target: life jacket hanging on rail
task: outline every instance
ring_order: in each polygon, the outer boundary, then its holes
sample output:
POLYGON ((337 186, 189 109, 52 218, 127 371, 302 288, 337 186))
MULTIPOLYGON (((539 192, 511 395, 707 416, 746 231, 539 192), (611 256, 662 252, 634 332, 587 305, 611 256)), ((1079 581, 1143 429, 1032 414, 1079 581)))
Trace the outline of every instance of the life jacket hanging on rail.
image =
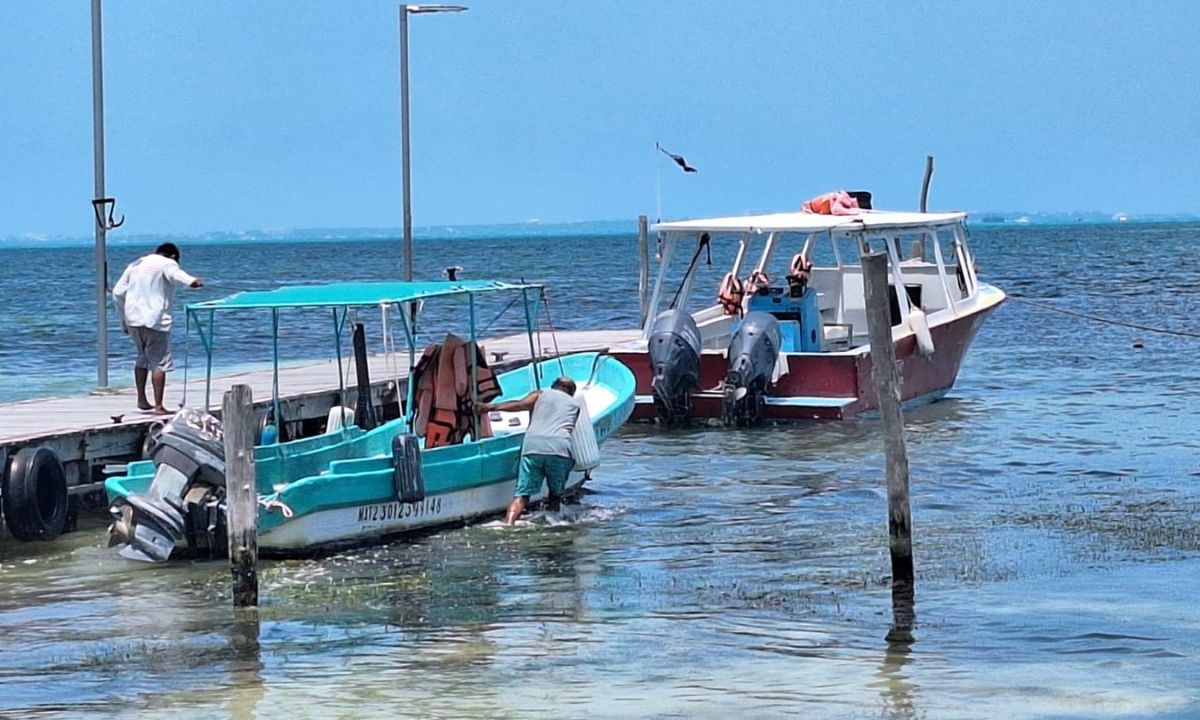
POLYGON ((812 262, 802 253, 798 253, 792 259, 787 277, 790 293, 792 297, 798 297, 803 296, 807 288, 812 268, 812 262))
MULTIPOLYGON (((466 341, 448 333, 443 343, 430 345, 425 350, 413 371, 416 411, 413 430, 416 434, 425 438, 424 448, 429 449, 463 442, 466 437, 472 434, 475 415, 471 387, 471 368, 474 364, 477 381, 476 396, 479 402, 488 402, 500 396, 501 390, 495 374, 488 366, 482 348, 476 343, 466 341)), ((479 415, 480 439, 491 437, 492 433, 487 415, 479 415)))
POLYGON ((742 311, 742 304, 745 294, 745 285, 734 273, 730 272, 725 274, 720 285, 718 295, 718 301, 726 315, 740 315, 742 311))

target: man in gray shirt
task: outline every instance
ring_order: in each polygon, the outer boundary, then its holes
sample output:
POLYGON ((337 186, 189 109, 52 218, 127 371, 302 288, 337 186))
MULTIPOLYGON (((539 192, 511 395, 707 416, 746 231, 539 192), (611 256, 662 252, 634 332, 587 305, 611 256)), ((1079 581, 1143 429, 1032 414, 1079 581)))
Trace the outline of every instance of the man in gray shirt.
POLYGON ((499 411, 514 412, 531 411, 530 421, 523 441, 519 472, 513 499, 508 508, 505 521, 512 525, 525 510, 531 496, 540 492, 544 480, 549 486, 549 507, 553 510, 557 509, 574 463, 571 453, 571 436, 580 411, 578 401, 574 398, 576 383, 566 376, 556 379, 549 390, 529 392, 523 399, 492 404, 484 403, 481 407, 482 412, 499 411))

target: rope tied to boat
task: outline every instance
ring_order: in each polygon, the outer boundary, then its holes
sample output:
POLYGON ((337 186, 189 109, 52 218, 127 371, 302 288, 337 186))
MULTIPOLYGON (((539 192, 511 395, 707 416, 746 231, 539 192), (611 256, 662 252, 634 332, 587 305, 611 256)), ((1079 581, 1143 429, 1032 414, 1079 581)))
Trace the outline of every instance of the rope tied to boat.
POLYGON ((1048 304, 1035 301, 1019 295, 1009 294, 1008 297, 1012 300, 1042 309, 1105 324, 1118 326, 1150 332, 1194 339, 1200 339, 1200 333, 1180 330, 1175 330, 1115 320, 1085 313, 1061 308, 1048 304))
POLYGON ((277 499, 277 494, 266 496, 258 496, 258 504, 263 507, 266 511, 271 512, 277 509, 280 510, 285 518, 293 518, 294 512, 288 505, 277 499))

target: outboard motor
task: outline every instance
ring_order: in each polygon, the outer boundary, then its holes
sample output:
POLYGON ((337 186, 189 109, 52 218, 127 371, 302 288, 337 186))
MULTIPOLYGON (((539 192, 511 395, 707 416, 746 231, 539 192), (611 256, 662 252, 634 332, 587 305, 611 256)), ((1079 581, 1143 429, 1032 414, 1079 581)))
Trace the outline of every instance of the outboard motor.
POLYGON ((759 424, 763 418, 764 397, 778 359, 781 345, 781 334, 778 321, 771 313, 756 311, 747 314, 732 337, 727 353, 728 371, 724 386, 723 417, 724 423, 744 426, 759 424))
POLYGON ((219 419, 201 410, 183 409, 167 423, 149 453, 157 471, 147 494, 133 493, 114 502, 110 509, 115 521, 110 528, 109 546, 124 544, 120 556, 147 562, 166 562, 177 543, 186 538, 189 546, 207 545, 211 552, 224 549, 225 519, 224 513, 225 475, 223 430, 219 419))
POLYGON ((668 424, 684 424, 690 421, 692 416, 691 392, 699 388, 701 337, 698 327, 690 314, 681 310, 669 310, 659 315, 652 324, 648 344, 648 353, 653 374, 652 387, 656 411, 659 419, 668 424))

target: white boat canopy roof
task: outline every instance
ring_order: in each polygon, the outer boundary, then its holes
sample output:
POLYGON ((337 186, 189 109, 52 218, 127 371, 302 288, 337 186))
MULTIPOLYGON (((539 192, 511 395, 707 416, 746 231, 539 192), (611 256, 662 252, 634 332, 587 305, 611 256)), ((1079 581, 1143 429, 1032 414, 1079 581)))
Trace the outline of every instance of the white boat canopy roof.
POLYGON ((793 212, 691 220, 657 223, 652 228, 655 232, 693 234, 701 232, 718 233, 750 233, 791 232, 810 233, 836 230, 840 233, 853 233, 861 231, 920 230, 959 224, 966 216, 965 212, 930 213, 871 210, 861 210, 855 215, 825 215, 797 211, 793 212))

